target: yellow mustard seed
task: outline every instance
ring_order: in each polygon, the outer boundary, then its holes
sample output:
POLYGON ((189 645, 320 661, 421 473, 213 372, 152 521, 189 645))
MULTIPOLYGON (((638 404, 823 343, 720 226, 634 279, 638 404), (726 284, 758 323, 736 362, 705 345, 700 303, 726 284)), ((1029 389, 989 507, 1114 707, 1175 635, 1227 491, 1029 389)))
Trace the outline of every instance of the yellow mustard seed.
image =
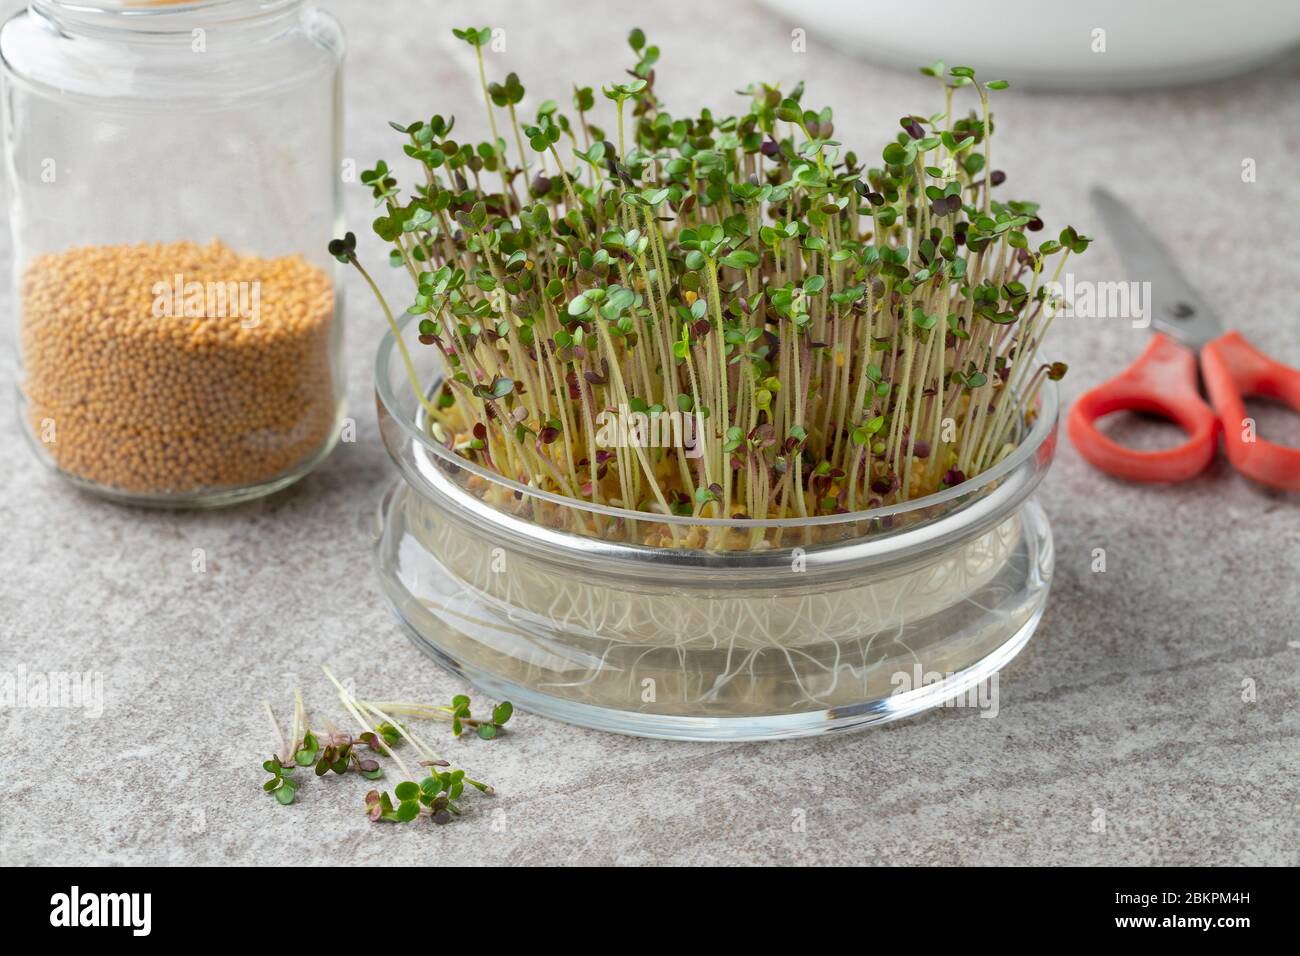
POLYGON ((189 242, 81 247, 32 259, 20 282, 23 385, 30 425, 59 469, 90 482, 133 493, 167 495, 256 485, 289 471, 318 451, 329 439, 337 413, 331 356, 334 304, 331 277, 299 256, 268 258, 240 255, 216 241, 204 246, 189 242))

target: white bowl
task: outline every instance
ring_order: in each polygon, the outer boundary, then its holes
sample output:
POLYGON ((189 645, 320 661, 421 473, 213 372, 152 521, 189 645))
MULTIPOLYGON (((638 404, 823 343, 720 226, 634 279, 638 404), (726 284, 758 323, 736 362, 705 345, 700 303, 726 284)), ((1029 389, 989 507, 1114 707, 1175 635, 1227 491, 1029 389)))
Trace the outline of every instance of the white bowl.
POLYGON ((972 65, 986 79, 1005 79, 1037 89, 1082 90, 1163 86, 1221 79, 1260 66, 1300 42, 1300 3, 1295 0, 1253 0, 1248 5, 1222 0, 1092 0, 1082 3, 1043 2, 1039 0, 1000 0, 996 3, 975 3, 968 0, 930 0, 922 5, 851 0, 761 0, 807 31, 811 41, 819 35, 837 46, 893 66, 912 69, 941 57, 950 65, 972 65))

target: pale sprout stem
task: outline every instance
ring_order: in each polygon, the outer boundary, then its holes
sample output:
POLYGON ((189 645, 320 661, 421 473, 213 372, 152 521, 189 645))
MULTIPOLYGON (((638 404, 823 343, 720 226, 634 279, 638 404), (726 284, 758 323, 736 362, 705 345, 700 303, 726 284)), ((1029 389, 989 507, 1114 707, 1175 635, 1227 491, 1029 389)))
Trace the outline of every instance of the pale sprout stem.
POLYGON ((287 743, 269 702, 263 700, 263 706, 273 729, 279 748, 278 755, 282 763, 286 764, 290 761, 291 757, 287 743))
POLYGON ((338 680, 326 665, 322 665, 322 669, 326 676, 336 687, 340 701, 362 727, 364 731, 372 733, 386 755, 392 759, 406 778, 415 781, 416 778, 397 754, 388 745, 379 731, 377 726, 371 724, 356 705, 355 699, 338 680))
POLYGON ((400 735, 409 742, 425 760, 436 762, 440 760, 436 753, 402 723, 390 716, 372 702, 358 702, 360 707, 371 712, 381 720, 389 723, 396 728, 400 735))

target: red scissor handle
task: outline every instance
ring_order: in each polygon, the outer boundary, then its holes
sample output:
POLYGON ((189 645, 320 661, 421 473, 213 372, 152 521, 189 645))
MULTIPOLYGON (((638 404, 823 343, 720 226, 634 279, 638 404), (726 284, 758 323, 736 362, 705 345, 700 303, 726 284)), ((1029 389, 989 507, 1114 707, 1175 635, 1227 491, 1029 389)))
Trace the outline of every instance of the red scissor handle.
POLYGON ((1258 438, 1253 427, 1248 428, 1243 396, 1256 395, 1280 399, 1300 413, 1300 371, 1277 362, 1254 348, 1237 331, 1230 331, 1206 345, 1202 351, 1201 366, 1209 396, 1223 427, 1225 444, 1230 461, 1240 473, 1265 485, 1286 490, 1300 490, 1300 448, 1289 448, 1258 438))
POLYGON ((1101 470, 1121 478, 1147 482, 1181 482, 1196 475, 1208 466, 1217 452, 1218 417, 1199 395, 1195 353, 1158 332, 1142 355, 1123 373, 1084 394, 1075 402, 1068 416, 1067 431, 1072 441, 1084 458, 1101 470), (1094 424, 1097 418, 1119 410, 1150 412, 1175 422, 1190 436, 1184 444, 1168 449, 1141 451, 1124 447, 1101 433, 1094 424))

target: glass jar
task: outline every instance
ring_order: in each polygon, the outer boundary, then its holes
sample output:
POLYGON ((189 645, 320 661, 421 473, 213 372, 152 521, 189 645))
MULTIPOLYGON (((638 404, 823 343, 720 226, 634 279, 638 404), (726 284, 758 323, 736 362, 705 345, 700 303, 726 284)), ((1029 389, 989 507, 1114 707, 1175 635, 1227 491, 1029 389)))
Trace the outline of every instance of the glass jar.
POLYGON ((34 0, 0 31, 4 92, 4 156, 8 174, 17 304, 18 406, 24 429, 41 459, 80 487, 123 501, 165 505, 218 505, 267 494, 298 479, 323 459, 336 443, 344 404, 338 267, 326 247, 341 225, 342 34, 335 20, 302 0, 34 0))

